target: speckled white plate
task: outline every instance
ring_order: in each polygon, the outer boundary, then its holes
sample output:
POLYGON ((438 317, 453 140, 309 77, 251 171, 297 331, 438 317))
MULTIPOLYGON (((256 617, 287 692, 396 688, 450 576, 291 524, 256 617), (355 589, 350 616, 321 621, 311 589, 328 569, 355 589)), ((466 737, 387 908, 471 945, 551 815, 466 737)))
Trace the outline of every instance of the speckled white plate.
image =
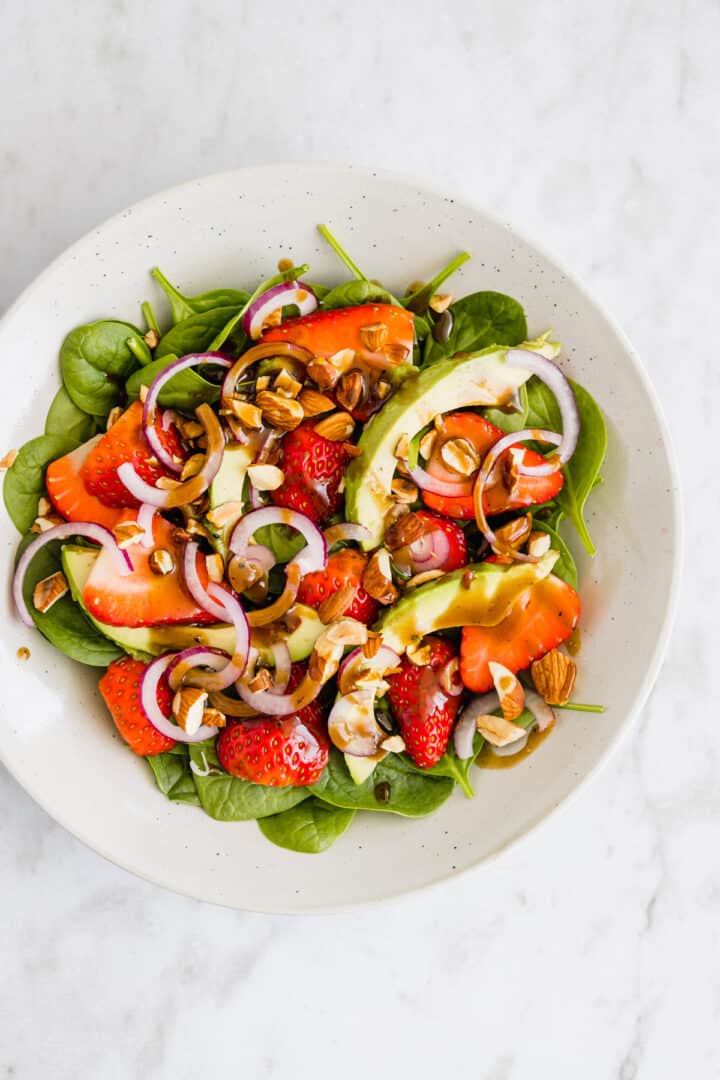
MULTIPOLYGON (((273 271, 279 256, 312 263, 312 277, 329 283, 343 280, 344 271, 315 231, 316 222, 328 222, 363 267, 400 293, 410 280, 426 277, 462 248, 475 256, 451 282, 456 295, 487 288, 503 290, 523 302, 532 334, 551 326, 566 346, 566 369, 595 395, 609 419, 609 446, 604 485, 591 500, 590 527, 600 554, 591 561, 573 543, 581 575, 583 641, 577 697, 609 706, 604 716, 562 713, 556 731, 528 761, 511 770, 476 773, 476 799, 469 801, 458 791, 435 816, 415 821, 381 814, 360 814, 334 848, 319 857, 293 854, 270 845, 254 824, 219 824, 195 808, 169 803, 155 788, 146 765, 132 756, 116 735, 96 690, 97 671, 71 662, 18 622, 7 599, 0 637, 1 686, 0 755, 12 774, 55 819, 100 853, 129 870, 179 892, 234 907, 274 912, 309 912, 357 904, 417 889, 479 864, 533 829, 598 768, 642 705, 657 674, 668 637, 677 582, 680 540, 677 482, 666 430, 646 374, 624 336, 572 278, 509 227, 473 207, 399 177, 345 167, 290 165, 234 171, 185 184, 133 206, 89 234, 53 263, 18 300, 0 324, 0 352, 18 380, 6 385, 0 404, 3 450, 41 432, 46 409, 59 383, 57 353, 64 334, 76 324, 107 316, 137 321, 141 300, 157 295, 147 272, 158 264, 190 294, 224 283, 248 288, 273 271), (29 662, 16 659, 21 644, 32 649, 29 662)), ((0 523, 4 576, 9 579, 17 535, 3 514, 0 523)))

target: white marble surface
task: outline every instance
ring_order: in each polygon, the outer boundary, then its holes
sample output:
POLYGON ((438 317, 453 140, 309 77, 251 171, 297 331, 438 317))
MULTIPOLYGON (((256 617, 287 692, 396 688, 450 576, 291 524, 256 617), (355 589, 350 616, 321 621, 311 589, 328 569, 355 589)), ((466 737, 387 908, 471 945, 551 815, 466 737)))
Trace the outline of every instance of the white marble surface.
POLYGON ((247 1077, 432 1076, 460 1071, 482 1080, 662 1080, 682 1075, 702 1080, 720 1075, 720 760, 713 672, 719 639, 715 614, 720 575, 710 559, 720 520, 717 498, 718 297, 720 9, 714 0, 689 0, 681 5, 612 0, 608 3, 364 3, 254 4, 225 0, 45 4, 4 0, 0 100, 0 310, 65 245, 122 205, 176 181, 238 164, 317 158, 386 166, 444 184, 505 215, 573 267, 618 317, 642 354, 668 413, 684 476, 691 555, 670 654, 648 707, 624 751, 569 809, 497 863, 423 895, 359 913, 310 919, 272 918, 214 909, 159 891, 101 860, 48 819, 4 772, 0 771, 0 958, 0 1078, 187 1078, 235 1073, 247 1077))

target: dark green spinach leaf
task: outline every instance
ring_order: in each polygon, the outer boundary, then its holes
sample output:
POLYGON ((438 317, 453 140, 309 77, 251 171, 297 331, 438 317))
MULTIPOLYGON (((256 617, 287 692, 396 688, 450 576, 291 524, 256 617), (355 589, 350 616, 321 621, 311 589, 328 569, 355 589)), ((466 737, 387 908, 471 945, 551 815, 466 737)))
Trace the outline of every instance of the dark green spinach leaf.
POLYGON ((45 489, 44 477, 47 467, 51 462, 76 448, 78 442, 74 437, 57 434, 49 434, 30 439, 19 451, 14 463, 6 472, 3 485, 3 497, 7 511, 16 528, 22 533, 27 533, 37 516, 38 501, 45 489))
POLYGON ((453 318, 452 330, 446 342, 437 342, 431 335, 426 338, 423 363, 430 364, 459 352, 475 352, 493 345, 518 345, 527 339, 527 323, 522 306, 511 297, 492 291, 485 291, 470 294, 452 304, 449 309, 453 318))
MULTIPOLYGON (((173 376, 161 389, 158 399, 161 406, 191 412, 204 402, 213 403, 217 401, 220 395, 220 386, 205 379, 194 370, 186 369, 173 376)), ((139 397, 141 385, 149 386, 158 375, 178 358, 173 355, 166 355, 133 373, 127 381, 126 390, 129 399, 134 400, 139 397)))
POLYGON ((254 536, 254 541, 259 544, 263 544, 271 549, 278 563, 286 563, 296 555, 306 544, 304 537, 296 530, 281 524, 272 524, 257 530, 254 536))
POLYGON ((154 755, 149 756, 145 759, 150 767, 157 785, 161 792, 166 795, 168 799, 200 807, 200 803, 190 767, 190 759, 187 745, 178 742, 171 750, 154 755))
POLYGON ((191 316, 221 307, 241 308, 247 303, 248 296, 246 292, 229 288, 218 288, 193 296, 186 296, 170 282, 158 268, 154 268, 151 272, 153 277, 163 290, 170 304, 173 325, 191 316))
MULTIPOLYGON (((216 350, 220 347, 213 342, 239 310, 233 306, 224 306, 189 316, 176 324, 161 338, 155 352, 155 360, 168 356, 182 357, 189 354, 216 350)), ((224 350, 236 356, 245 346, 247 341, 246 336, 240 327, 233 327, 234 333, 223 338, 224 350)))
POLYGON ((520 410, 509 412, 502 409, 493 407, 484 409, 483 414, 487 420, 506 433, 520 430, 525 427, 529 408, 527 386, 523 385, 519 390, 520 410))
POLYGON ((279 813, 294 806, 310 796, 311 789, 303 787, 269 787, 246 782, 228 774, 221 767, 212 741, 200 742, 189 746, 190 759, 200 771, 194 773, 194 781, 202 808, 214 819, 222 821, 242 821, 260 818, 279 813))
POLYGON ((63 342, 60 352, 60 364, 64 384, 69 396, 79 409, 94 416, 105 417, 121 399, 126 378, 139 366, 136 353, 150 362, 151 354, 140 332, 130 324, 118 321, 106 320, 78 327, 69 333, 63 342), (129 339, 133 341, 133 350, 128 345, 129 339))
POLYGON ((355 810, 343 809, 329 805, 312 796, 296 806, 281 813, 265 817, 257 822, 262 834, 275 845, 290 850, 303 853, 319 853, 328 849, 348 828, 355 814, 355 810))
POLYGON ((390 292, 378 285, 365 279, 349 281, 330 290, 323 299, 323 309, 334 309, 355 306, 372 303, 397 304, 397 302, 390 292))
POLYGON ((557 530, 547 521, 533 517, 533 528, 546 533, 550 536, 553 549, 559 552, 560 556, 553 568, 553 574, 565 581, 577 590, 578 586, 578 574, 574 559, 569 549, 557 530))
POLYGON ((45 435, 60 435, 74 440, 78 445, 88 440, 97 433, 99 426, 98 419, 78 408, 72 400, 63 385, 57 392, 49 408, 45 424, 45 435))
POLYGON ((308 790, 323 801, 340 808, 385 811, 413 817, 427 815, 437 809, 450 795, 454 786, 453 780, 446 777, 432 777, 422 773, 394 754, 377 765, 372 775, 362 784, 355 784, 346 766, 343 755, 333 747, 330 754, 329 764, 318 782, 308 790), (390 786, 390 797, 388 802, 379 802, 375 796, 375 786, 385 780, 390 786))

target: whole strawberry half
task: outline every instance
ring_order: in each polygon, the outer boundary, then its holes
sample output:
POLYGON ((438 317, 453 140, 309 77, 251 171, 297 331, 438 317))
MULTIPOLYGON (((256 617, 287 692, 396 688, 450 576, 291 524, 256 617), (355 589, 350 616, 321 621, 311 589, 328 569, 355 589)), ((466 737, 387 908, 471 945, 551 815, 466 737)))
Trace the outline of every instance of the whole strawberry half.
POLYGON ((271 494, 275 504, 304 513, 315 523, 323 523, 338 509, 342 501, 341 486, 348 457, 342 443, 328 440, 316 433, 312 423, 306 422, 284 436, 282 443, 283 454, 281 463, 285 478, 283 486, 271 494))
MULTIPOLYGON (((231 724, 220 732, 216 746, 218 757, 223 768, 232 775, 249 782, 274 787, 310 785, 318 781, 328 763, 329 743, 319 703, 315 701, 295 713, 280 717, 260 717, 231 724)), ((303 665, 294 665, 287 690, 292 690, 300 681, 304 673, 303 665)))
POLYGON ((334 595, 347 586, 353 587, 355 591, 352 601, 343 614, 369 625, 377 618, 379 604, 367 594, 362 585, 362 577, 368 562, 367 557, 357 550, 347 548, 330 555, 324 569, 307 574, 302 580, 298 596, 298 602, 316 609, 329 597, 334 595))
MULTIPOLYGON (((131 405, 91 450, 81 467, 80 474, 88 492, 98 498, 107 507, 139 507, 139 503, 124 486, 117 475, 118 466, 126 462, 131 462, 142 479, 154 485, 160 477, 172 475, 154 457, 142 431, 142 404, 138 401, 131 405)), ((176 430, 172 424, 167 430, 162 430, 157 421, 156 429, 165 449, 181 461, 187 456, 176 430)))
POLYGON ((450 696, 442 689, 438 676, 441 669, 458 654, 449 640, 429 636, 422 643, 430 648, 429 659, 415 665, 405 656, 401 659, 400 672, 388 676, 390 704, 410 756, 418 767, 429 768, 436 764, 445 752, 461 698, 450 696))
MULTIPOLYGON (((169 750, 175 745, 175 741, 158 731, 146 717, 141 704, 141 680, 147 665, 128 656, 112 662, 99 681, 99 689, 120 735, 133 751, 140 756, 149 756, 169 750)), ((158 686, 157 701, 162 712, 167 718, 171 715, 172 693, 166 681, 162 680, 158 686)))

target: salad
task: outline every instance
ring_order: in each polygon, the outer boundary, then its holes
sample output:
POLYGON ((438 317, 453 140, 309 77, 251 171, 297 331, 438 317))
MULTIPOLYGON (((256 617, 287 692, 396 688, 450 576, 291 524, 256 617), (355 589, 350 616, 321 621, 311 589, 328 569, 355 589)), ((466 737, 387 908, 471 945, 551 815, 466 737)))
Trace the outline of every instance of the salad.
POLYGON ((194 805, 220 821, 256 821, 269 841, 297 852, 327 849, 363 810, 418 817, 437 811, 457 786, 469 797, 483 777, 474 767, 521 761, 555 725, 557 709, 602 709, 573 702, 580 607, 576 565, 560 529, 573 528, 589 554, 595 553, 583 510, 599 479, 607 438, 602 413, 589 393, 564 375, 550 330, 530 340, 521 303, 496 291, 481 291, 455 299, 440 287, 470 257, 463 252, 429 282, 413 282, 401 300, 364 274, 325 226, 319 228, 353 277, 331 288, 314 283, 308 266, 281 260, 278 273, 249 294, 231 287, 186 297, 157 269, 151 271, 170 307, 167 317, 142 304, 143 328, 113 318, 75 328, 59 349, 62 384, 48 410, 44 433, 4 458, 4 505, 22 535, 12 589, 19 616, 72 660, 102 669, 98 687, 119 734, 132 752, 146 759, 158 788, 170 799, 194 805))

